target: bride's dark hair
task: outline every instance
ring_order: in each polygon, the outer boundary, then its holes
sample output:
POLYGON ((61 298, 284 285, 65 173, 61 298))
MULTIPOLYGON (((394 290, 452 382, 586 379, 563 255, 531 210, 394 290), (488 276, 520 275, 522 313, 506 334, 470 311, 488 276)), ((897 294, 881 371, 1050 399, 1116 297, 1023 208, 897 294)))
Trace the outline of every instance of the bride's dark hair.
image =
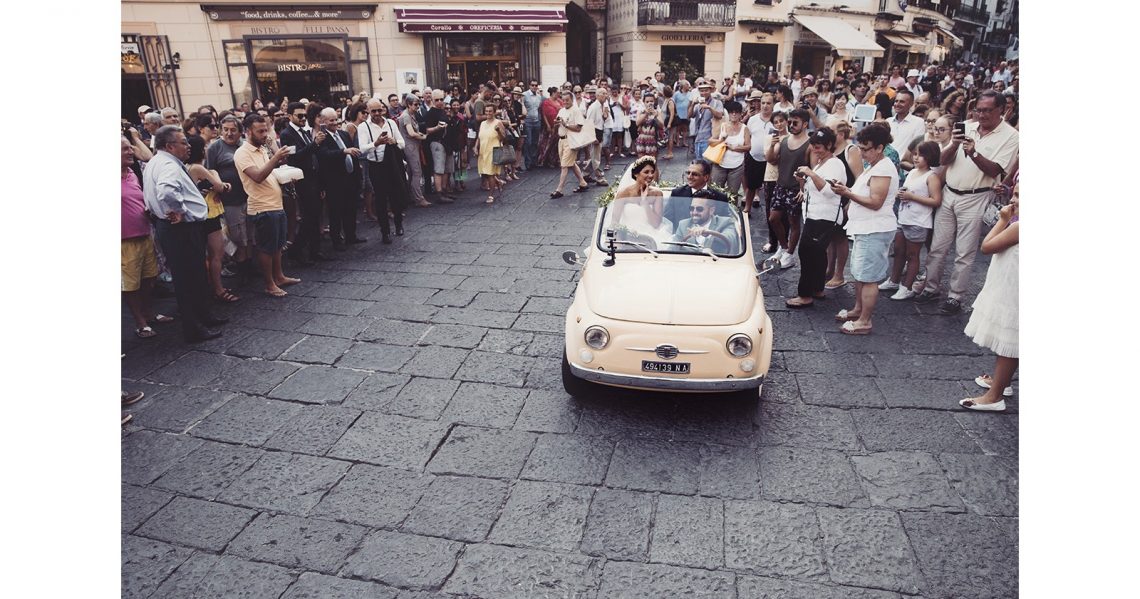
POLYGON ((635 177, 647 166, 651 166, 656 170, 657 167, 655 158, 647 155, 639 158, 634 162, 631 171, 631 176, 635 177))

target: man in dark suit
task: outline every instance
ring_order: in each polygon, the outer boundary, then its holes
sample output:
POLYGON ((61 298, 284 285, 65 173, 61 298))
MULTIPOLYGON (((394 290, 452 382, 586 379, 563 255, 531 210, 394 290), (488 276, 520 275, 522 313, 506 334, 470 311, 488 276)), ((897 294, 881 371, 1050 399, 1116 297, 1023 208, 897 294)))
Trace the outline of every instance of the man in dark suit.
POLYGON ((691 216, 678 222, 674 238, 677 241, 688 242, 710 248, 717 254, 736 254, 740 252, 740 240, 735 219, 729 216, 716 216, 715 212, 719 203, 711 198, 699 196, 692 199, 690 210, 691 216))
POLYGON ((679 186, 673 189, 663 209, 663 217, 668 219, 672 223, 677 223, 690 217, 690 205, 693 197, 708 197, 725 203, 718 205, 718 213, 725 214, 728 206, 729 199, 724 193, 711 189, 709 185, 712 169, 711 165, 708 161, 699 158, 694 160, 686 167, 685 176, 688 184, 679 186))
POLYGON ((306 106, 299 102, 290 102, 286 108, 291 122, 282 131, 279 137, 279 145, 296 147, 296 152, 291 155, 287 162, 291 166, 301 169, 304 173, 304 178, 296 182, 296 186, 301 223, 294 245, 290 251, 292 259, 303 264, 311 264, 318 260, 327 260, 320 252, 320 213, 321 209, 320 186, 318 179, 317 146, 327 137, 319 128, 314 131, 306 126, 306 106), (304 257, 307 249, 308 259, 304 257))
POLYGON ((337 111, 332 108, 325 108, 319 113, 317 125, 326 135, 317 150, 319 182, 325 193, 325 202, 333 246, 336 251, 345 251, 345 244, 355 244, 367 241, 356 236, 356 215, 361 177, 358 159, 360 151, 355 140, 339 128, 340 122, 337 111))

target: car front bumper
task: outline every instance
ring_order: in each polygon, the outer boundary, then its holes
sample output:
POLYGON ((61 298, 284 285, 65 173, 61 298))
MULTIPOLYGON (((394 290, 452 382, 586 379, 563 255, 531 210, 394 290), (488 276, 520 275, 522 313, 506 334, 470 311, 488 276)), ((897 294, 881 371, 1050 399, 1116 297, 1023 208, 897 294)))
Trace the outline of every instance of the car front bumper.
POLYGON ((619 374, 580 367, 571 362, 570 367, 574 375, 581 379, 601 384, 638 389, 689 392, 727 392, 761 388, 765 377, 763 374, 747 378, 702 379, 682 378, 672 378, 619 374))

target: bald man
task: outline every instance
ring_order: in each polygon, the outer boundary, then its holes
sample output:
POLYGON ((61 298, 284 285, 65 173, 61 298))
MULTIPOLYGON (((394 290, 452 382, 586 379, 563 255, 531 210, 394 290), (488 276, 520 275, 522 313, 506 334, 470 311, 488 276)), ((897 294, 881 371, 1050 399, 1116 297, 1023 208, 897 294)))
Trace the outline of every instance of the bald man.
POLYGON ((361 151, 357 146, 356 141, 340 128, 342 122, 336 109, 328 107, 319 112, 316 125, 326 134, 317 147, 318 175, 321 188, 325 193, 325 203, 334 251, 342 252, 346 250, 346 244, 358 244, 367 240, 356 235, 356 214, 360 192, 361 172, 359 161, 361 151))

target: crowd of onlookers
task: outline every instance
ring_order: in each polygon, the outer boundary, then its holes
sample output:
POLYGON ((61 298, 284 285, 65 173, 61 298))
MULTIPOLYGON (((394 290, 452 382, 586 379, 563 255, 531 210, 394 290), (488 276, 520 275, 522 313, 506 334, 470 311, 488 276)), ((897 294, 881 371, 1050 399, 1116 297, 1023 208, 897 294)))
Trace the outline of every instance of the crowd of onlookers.
MULTIPOLYGON (((641 81, 615 82, 603 73, 591 81, 542 89, 537 80, 479 84, 466 92, 458 86, 373 97, 363 94, 327 105, 308 100, 248 103, 223 111, 204 105, 186 119, 172 108, 139 107, 139 123, 122 122, 122 290, 140 339, 155 336, 154 324, 174 319, 154 312, 150 300, 157 280, 172 281, 186 340, 215 338, 224 319, 213 314, 212 305, 242 299, 225 281, 233 276, 256 277, 267 295, 282 298, 299 279, 284 274, 286 261, 309 266, 366 239, 358 234, 358 216, 377 222, 385 245, 403 233, 404 216, 410 207, 454 202, 474 170, 490 205, 528 168, 560 168, 562 173, 550 197, 560 199, 568 176, 575 175, 575 193, 606 185, 615 156, 673 158, 676 150, 711 163, 711 181, 741 198, 742 211, 752 215, 762 207, 770 230, 763 250, 782 269, 801 263, 799 290, 787 306, 805 308, 843 284, 849 267, 857 301, 836 315, 844 334, 869 334, 879 291, 893 291, 890 300, 939 303, 941 313, 959 313, 977 249, 987 250, 986 225, 1016 239, 1016 208, 998 209, 1016 196, 1018 135, 1018 66, 1005 63, 932 65, 876 75, 850 70, 818 77, 796 71, 789 77, 772 72, 726 77, 655 73, 641 81), (942 299, 943 267, 952 245, 955 253, 948 289, 942 299)), ((1016 359, 1016 256, 1012 335, 1004 330, 998 354, 1016 359)), ((994 386, 1003 392, 1013 370, 998 363, 994 386)), ((1009 325, 1009 314, 998 314, 977 339, 1009 325)), ((1007 308, 1012 302, 997 298, 990 305, 1007 308)))

